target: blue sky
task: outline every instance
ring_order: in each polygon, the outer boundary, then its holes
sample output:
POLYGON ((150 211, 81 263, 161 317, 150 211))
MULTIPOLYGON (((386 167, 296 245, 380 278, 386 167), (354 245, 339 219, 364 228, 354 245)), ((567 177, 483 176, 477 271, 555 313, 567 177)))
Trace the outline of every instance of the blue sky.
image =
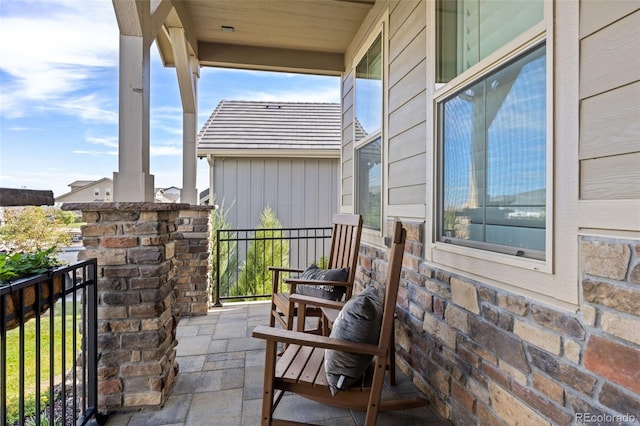
MULTIPOLYGON (((119 34, 111 0, 0 0, 0 100, 0 187, 52 190, 57 197, 69 191, 69 183, 78 180, 95 180, 105 177, 111 178, 118 165, 118 54, 119 34)), ((340 102, 339 78, 207 68, 202 68, 199 83, 199 128, 203 125, 220 100, 340 102)), ((182 114, 175 69, 162 67, 155 44, 151 49, 151 154, 150 167, 157 187, 182 186, 182 114)), ((208 184, 208 165, 206 160, 198 160, 197 191, 205 189, 208 184)))

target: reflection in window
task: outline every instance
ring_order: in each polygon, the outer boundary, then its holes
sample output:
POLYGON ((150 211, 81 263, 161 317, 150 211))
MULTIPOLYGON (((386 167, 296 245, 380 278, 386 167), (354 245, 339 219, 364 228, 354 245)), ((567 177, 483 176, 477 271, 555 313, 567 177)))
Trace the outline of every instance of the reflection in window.
POLYGON ((438 109, 442 118, 440 130, 442 180, 439 220, 439 240, 536 258, 544 258, 546 219, 546 77, 545 47, 541 46, 453 95, 439 104, 438 109))
POLYGON ((356 142, 381 131, 382 115, 382 54, 381 35, 378 37, 358 64, 356 68, 355 99, 355 138, 356 142))
POLYGON ((381 137, 378 137, 361 148, 357 150, 357 190, 356 192, 357 212, 363 216, 363 222, 364 226, 371 229, 380 230, 382 223, 381 213, 382 195, 381 137))
POLYGON ((502 47, 516 37, 543 20, 544 8, 543 0, 493 0, 489 1, 475 0, 439 0, 436 7, 437 15, 437 40, 436 45, 438 61, 437 82, 446 82, 468 69, 502 47))

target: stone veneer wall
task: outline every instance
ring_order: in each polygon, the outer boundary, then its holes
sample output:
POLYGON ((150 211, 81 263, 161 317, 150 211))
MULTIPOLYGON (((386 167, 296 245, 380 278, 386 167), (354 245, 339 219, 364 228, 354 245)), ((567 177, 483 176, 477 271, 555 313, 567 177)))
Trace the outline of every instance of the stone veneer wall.
POLYGON ((176 244, 175 253, 176 279, 177 289, 176 302, 181 315, 195 316, 207 314, 211 301, 212 290, 211 273, 211 242, 210 235, 211 231, 210 216, 213 206, 191 206, 189 210, 181 210, 177 223, 177 228, 172 237, 176 244))
MULTIPOLYGON (((398 298, 396 330, 397 364, 433 402, 434 409, 442 416, 460 425, 475 424, 546 424, 563 425, 587 423, 602 424, 638 424, 640 420, 640 242, 636 240, 621 240, 581 237, 579 243, 584 301, 579 312, 574 314, 431 267, 423 261, 423 223, 405 223, 408 233, 404 260, 403 281, 398 298)), ((387 265, 385 252, 363 244, 360 253, 360 265, 356 278, 357 286, 383 283, 387 265)))
POLYGON ((209 305, 208 252, 208 218, 211 207, 191 206, 187 204, 121 203, 84 203, 62 205, 64 210, 81 210, 85 224, 81 228, 85 250, 79 252, 79 259, 98 258, 98 410, 102 413, 135 410, 147 407, 158 408, 163 405, 178 373, 176 358, 176 327, 181 315, 204 314, 209 305))

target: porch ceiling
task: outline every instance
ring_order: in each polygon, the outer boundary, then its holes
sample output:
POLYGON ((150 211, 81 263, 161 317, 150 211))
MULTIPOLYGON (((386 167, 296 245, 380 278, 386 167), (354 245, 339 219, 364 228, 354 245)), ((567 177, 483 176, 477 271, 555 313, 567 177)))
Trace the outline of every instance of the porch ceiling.
POLYGON ((170 33, 172 28, 179 27, 183 29, 192 54, 196 57, 200 66, 215 66, 250 69, 275 70, 337 75, 344 71, 344 52, 376 0, 186 0, 170 2, 173 8, 167 16, 157 37, 156 42, 165 66, 176 66, 170 33))

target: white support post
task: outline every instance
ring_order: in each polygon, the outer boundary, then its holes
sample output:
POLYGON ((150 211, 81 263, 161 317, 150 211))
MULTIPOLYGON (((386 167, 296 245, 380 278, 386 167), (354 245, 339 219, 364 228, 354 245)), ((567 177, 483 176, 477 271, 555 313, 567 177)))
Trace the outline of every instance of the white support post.
POLYGON ((196 152, 197 114, 184 112, 183 117, 183 179, 181 193, 181 203, 198 204, 198 196, 196 186, 197 163, 196 152))
POLYGON ((114 172, 114 201, 145 202, 154 202, 154 176, 149 173, 149 155, 150 147, 149 128, 150 56, 149 45, 142 36, 121 35, 120 40, 119 95, 119 135, 118 172, 114 172))

